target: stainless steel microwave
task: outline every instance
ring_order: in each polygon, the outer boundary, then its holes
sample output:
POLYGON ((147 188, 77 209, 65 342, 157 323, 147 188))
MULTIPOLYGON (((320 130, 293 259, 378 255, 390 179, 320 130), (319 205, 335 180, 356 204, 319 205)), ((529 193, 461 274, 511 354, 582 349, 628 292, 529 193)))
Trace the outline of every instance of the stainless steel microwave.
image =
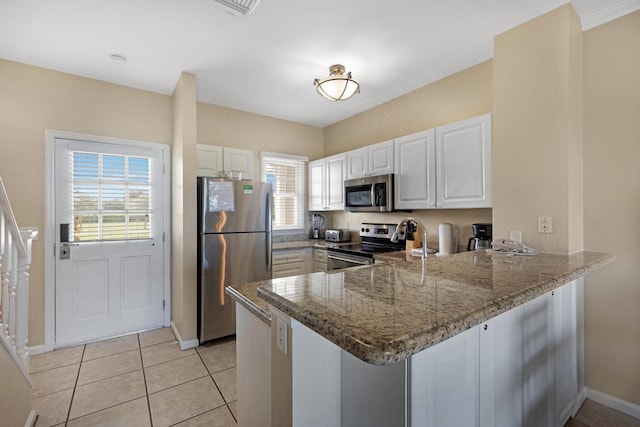
POLYGON ((345 211, 362 212, 388 212, 393 211, 393 200, 394 174, 386 174, 388 175, 371 176, 344 181, 345 189, 345 211))

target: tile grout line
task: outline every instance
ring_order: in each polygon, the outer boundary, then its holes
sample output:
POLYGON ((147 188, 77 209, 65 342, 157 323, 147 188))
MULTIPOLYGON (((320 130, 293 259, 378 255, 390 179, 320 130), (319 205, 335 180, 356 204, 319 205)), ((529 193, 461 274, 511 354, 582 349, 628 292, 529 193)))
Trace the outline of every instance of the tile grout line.
POLYGON ((69 422, 69 418, 75 395, 79 378, 80 372, 82 368, 82 360, 84 356, 84 354, 86 350, 86 345, 83 345, 82 354, 81 356, 75 383, 73 389, 71 398, 67 412, 67 415, 65 421, 64 420, 65 424, 69 422))
MULTIPOLYGON (((237 425, 237 420, 235 416, 229 407, 225 397, 217 383, 213 377, 213 375, 204 361, 199 351, 196 350, 196 352, 201 361, 205 367, 205 368, 209 374, 209 376, 212 380, 215 386, 223 400, 224 404, 224 405, 231 414, 232 417, 235 421, 237 425)), ((227 369, 218 372, 222 372, 233 368, 227 368, 227 369)), ((237 365, 237 360, 236 363, 237 365)))
MULTIPOLYGON (((106 407, 95 411, 84 414, 78 417, 71 420, 68 419, 67 422, 87 417, 88 416, 100 412, 105 411, 118 406, 134 401, 143 397, 147 397, 147 404, 148 402, 148 395, 142 396, 137 397, 115 404, 106 407)), ((143 379, 144 377, 144 371, 142 368, 143 372, 143 379)), ((127 372, 130 373, 138 370, 127 372)), ((146 388, 146 380, 145 382, 145 390, 146 388)), ((113 379, 115 377, 108 377, 113 379)), ((122 376, 127 373, 123 373, 122 376)), ((74 389, 74 395, 75 393, 75 387, 74 389)), ((94 381, 94 383, 98 381, 94 381)), ((81 385, 81 387, 85 385, 81 385)), ((115 375, 118 376, 120 375, 115 375)), ((104 378, 107 379, 109 378, 104 378)), ((150 407, 149 410, 150 412, 150 407)))
POLYGON ((149 394, 146 380, 146 376, 144 362, 142 358, 142 349, 140 341, 140 336, 141 335, 137 334, 138 340, 138 347, 143 376, 143 380, 145 388, 145 396, 147 404, 147 409, 149 417, 150 422, 150 426, 153 427, 153 420, 151 412, 150 405, 149 394))

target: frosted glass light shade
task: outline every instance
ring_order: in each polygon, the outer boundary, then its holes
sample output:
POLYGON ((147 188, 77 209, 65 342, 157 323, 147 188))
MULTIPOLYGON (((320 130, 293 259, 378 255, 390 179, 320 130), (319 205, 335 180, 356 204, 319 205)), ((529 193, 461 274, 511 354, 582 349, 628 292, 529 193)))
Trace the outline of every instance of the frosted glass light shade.
POLYGON ((317 92, 328 99, 334 101, 346 100, 353 96, 354 94, 359 93, 359 83, 351 77, 351 73, 344 74, 345 68, 339 64, 335 64, 330 67, 330 76, 323 79, 315 79, 314 82, 317 92))

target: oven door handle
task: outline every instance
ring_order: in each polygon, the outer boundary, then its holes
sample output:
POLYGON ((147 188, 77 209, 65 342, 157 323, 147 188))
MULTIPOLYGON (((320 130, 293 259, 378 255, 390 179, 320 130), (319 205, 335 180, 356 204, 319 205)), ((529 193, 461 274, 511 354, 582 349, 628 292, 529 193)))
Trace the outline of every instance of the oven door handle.
POLYGON ((361 265, 369 265, 372 263, 368 261, 370 260, 364 261, 353 258, 349 258, 337 256, 330 254, 329 253, 328 258, 340 261, 348 262, 361 265))

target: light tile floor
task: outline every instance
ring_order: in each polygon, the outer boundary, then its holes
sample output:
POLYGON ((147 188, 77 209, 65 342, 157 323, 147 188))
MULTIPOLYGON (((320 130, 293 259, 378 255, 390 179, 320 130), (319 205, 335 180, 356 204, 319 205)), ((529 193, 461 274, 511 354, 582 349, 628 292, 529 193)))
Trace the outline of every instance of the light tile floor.
POLYGON ((574 418, 569 420, 564 427, 640 427, 640 419, 635 418, 618 411, 605 406, 591 400, 587 399, 582 406, 574 418))
MULTIPOLYGON (((234 338, 218 340, 187 351, 180 350, 171 329, 165 328, 32 356, 30 363, 33 383, 32 396, 33 409, 39 413, 36 426, 155 426, 202 426, 223 427, 236 425, 236 350, 234 338)), ((640 420, 587 399, 573 419, 569 420, 565 427, 640 427, 640 420)))
POLYGON ((191 350, 181 351, 171 330, 165 328, 50 352, 32 357, 30 363, 31 377, 33 381, 32 398, 33 408, 39 415, 35 426, 174 426, 208 426, 223 427, 236 425, 236 355, 235 339, 222 339, 191 350))

